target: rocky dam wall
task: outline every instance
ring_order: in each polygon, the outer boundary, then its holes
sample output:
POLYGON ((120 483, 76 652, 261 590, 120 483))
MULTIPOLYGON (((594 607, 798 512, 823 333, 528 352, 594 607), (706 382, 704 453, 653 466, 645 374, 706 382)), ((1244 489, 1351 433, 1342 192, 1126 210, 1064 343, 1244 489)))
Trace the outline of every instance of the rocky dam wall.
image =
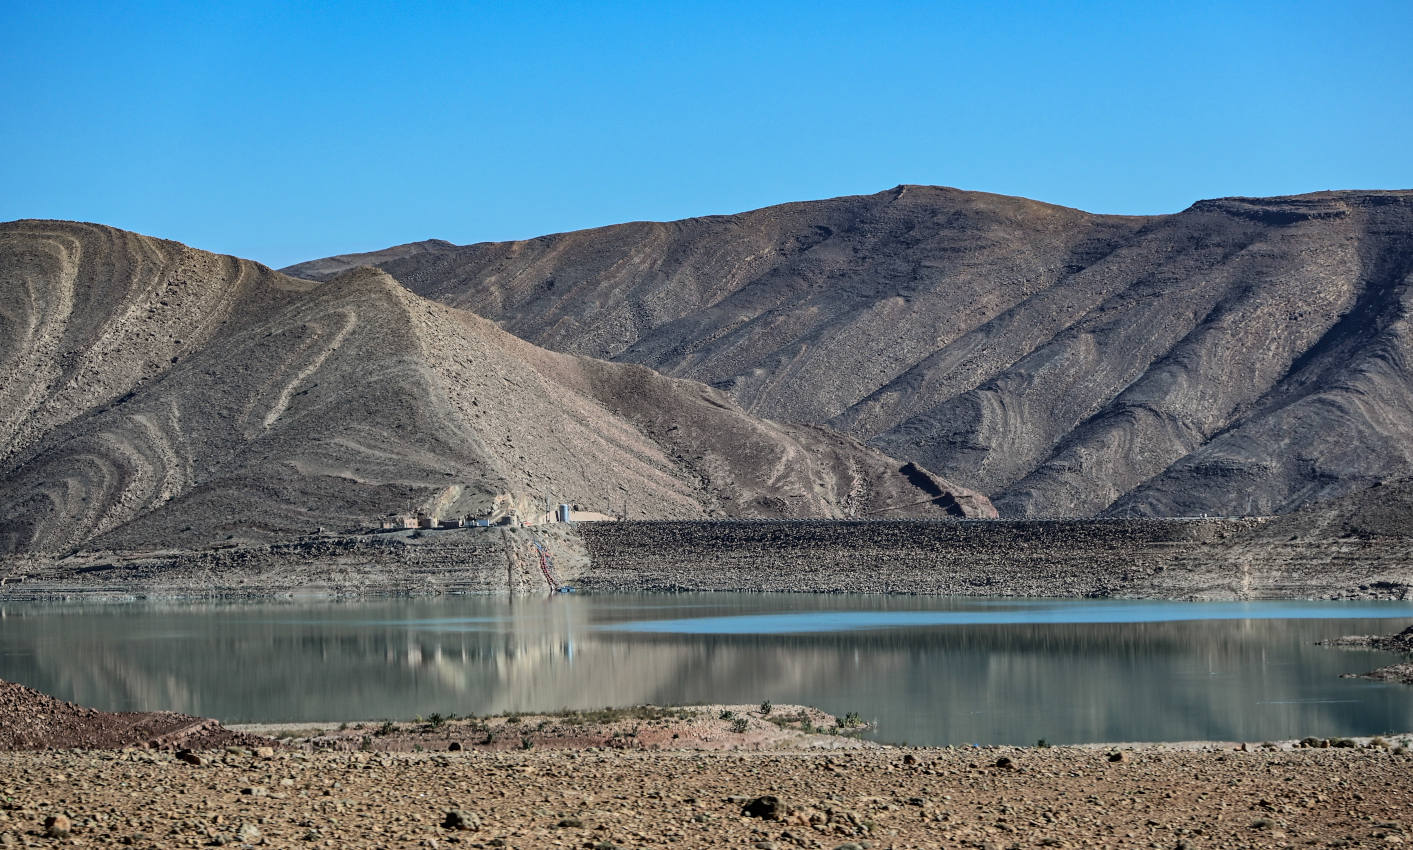
POLYGON ((1413 541, 1404 538, 1303 541, 1274 534, 1264 518, 1132 519, 877 521, 699 521, 589 522, 567 525, 310 537, 285 543, 190 552, 92 553, 57 560, 13 559, 0 565, 0 599, 76 596, 227 596, 485 593, 546 593, 561 584, 592 592, 754 591, 759 592, 889 593, 986 596, 1167 598, 1180 599, 1328 598, 1405 598, 1413 585, 1413 541), (542 571, 536 544, 543 545, 551 557, 552 577, 542 571))
POLYGON ((1265 518, 1160 519, 1154 518, 1057 520, 793 522, 643 522, 583 524, 580 529, 591 566, 574 583, 585 590, 731 590, 892 593, 1055 597, 1244 598, 1404 597, 1413 581, 1408 541, 1337 541, 1326 544, 1251 542, 1268 522, 1265 518))

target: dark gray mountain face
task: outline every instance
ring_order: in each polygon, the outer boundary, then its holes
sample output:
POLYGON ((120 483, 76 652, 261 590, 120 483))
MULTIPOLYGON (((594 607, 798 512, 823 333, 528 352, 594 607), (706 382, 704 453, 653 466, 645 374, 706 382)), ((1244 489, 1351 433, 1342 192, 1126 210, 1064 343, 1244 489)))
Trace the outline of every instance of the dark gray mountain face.
MULTIPOLYGON (((726 389, 748 412, 772 418, 828 424, 992 496, 1004 516, 1276 513, 1413 471, 1413 390, 1410 386, 1408 306, 1413 270, 1413 192, 1348 191, 1265 199, 1235 198, 1203 201, 1176 215, 1145 217, 1098 216, 1026 200, 931 187, 902 186, 885 192, 670 223, 633 223, 524 241, 449 247, 426 243, 373 260, 419 294, 489 316, 513 333, 545 347, 647 366, 726 389)), ((329 276, 344 266, 325 260, 285 270, 296 275, 329 276)))

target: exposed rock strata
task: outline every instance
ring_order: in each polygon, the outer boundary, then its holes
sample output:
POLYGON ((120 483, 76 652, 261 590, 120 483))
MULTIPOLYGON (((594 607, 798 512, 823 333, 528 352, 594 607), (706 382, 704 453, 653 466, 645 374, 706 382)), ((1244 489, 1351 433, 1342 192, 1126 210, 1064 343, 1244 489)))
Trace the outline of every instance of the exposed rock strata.
MULTIPOLYGON (((636 363, 727 389, 748 411, 769 417, 826 423, 992 496, 1009 516, 1275 514, 1413 471, 1413 395, 1407 363, 1412 339, 1407 318, 1413 271, 1413 192, 1326 192, 1295 197, 1208 199, 1172 216, 1100 216, 1020 199, 925 186, 900 186, 886 192, 666 223, 638 222, 517 242, 402 250, 378 263, 420 294, 491 317, 517 335, 554 349, 636 363)), ((291 273, 320 277, 364 258, 291 266, 291 273)))
POLYGON ((425 301, 380 271, 360 267, 322 285, 286 277, 256 264, 95 225, 21 220, 0 226, 0 372, 9 377, 0 387, 0 554, 59 553, 79 548, 143 551, 273 542, 328 529, 367 526, 384 512, 414 507, 445 516, 485 512, 495 503, 542 509, 546 498, 636 517, 772 516, 843 517, 888 512, 919 516, 988 515, 988 500, 825 428, 774 423, 748 415, 720 391, 643 369, 550 352, 513 337, 477 315, 425 301))

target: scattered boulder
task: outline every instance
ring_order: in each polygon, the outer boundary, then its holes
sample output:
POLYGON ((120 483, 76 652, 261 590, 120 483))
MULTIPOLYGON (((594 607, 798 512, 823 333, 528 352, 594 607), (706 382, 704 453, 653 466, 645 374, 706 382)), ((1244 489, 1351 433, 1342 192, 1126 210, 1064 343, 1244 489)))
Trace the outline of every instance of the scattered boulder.
POLYGON ((462 830, 478 830, 481 824, 478 814, 461 810, 448 810, 441 825, 443 829, 462 830))
POLYGON ((998 758, 994 764, 995 768, 1009 770, 1015 768, 1015 764, 1013 760, 1007 756, 1003 756, 998 758))
POLYGON ((44 834, 49 837, 58 838, 63 838, 68 836, 73 828, 70 820, 65 814, 57 814, 46 817, 43 823, 44 829, 44 834))
POLYGON ((779 820, 783 818, 786 808, 778 797, 773 795, 765 795, 751 799, 742 807, 742 816, 760 818, 764 820, 779 820))
POLYGON ((1115 751, 1108 754, 1108 761, 1112 763, 1128 763, 1131 759, 1130 754, 1126 751, 1115 751))

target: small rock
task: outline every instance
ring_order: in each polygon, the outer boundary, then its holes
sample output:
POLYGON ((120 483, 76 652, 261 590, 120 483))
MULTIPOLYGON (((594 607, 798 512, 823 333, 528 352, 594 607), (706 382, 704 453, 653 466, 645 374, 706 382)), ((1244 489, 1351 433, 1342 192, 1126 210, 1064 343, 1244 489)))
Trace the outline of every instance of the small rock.
POLYGON ((70 820, 66 815, 58 814, 46 817, 43 824, 45 835, 56 838, 61 838, 66 837, 70 834, 72 827, 70 820))
POLYGON ((0 846, 7 847, 15 847, 19 846, 19 842, 15 835, 11 832, 6 832, 1 834, 0 835, 0 846))
POLYGON ((622 850, 619 846, 610 841, 600 841, 593 846, 593 850, 622 850))
POLYGON ((1115 751, 1108 754, 1108 761, 1112 763, 1125 763, 1129 762, 1131 757, 1127 751, 1115 751))
POLYGON ((775 841, 767 840, 762 840, 754 843, 753 846, 757 850, 777 850, 778 846, 775 841))
POLYGON ((1015 763, 1010 757, 1002 756, 996 760, 994 767, 1001 769, 1015 769, 1015 763))
POLYGON ((256 844, 262 839, 262 833, 254 824, 246 823, 241 825, 236 834, 237 840, 246 844, 256 844))
POLYGON ((264 797, 268 795, 268 790, 262 786, 249 786, 241 789, 240 794, 245 796, 264 797))
POLYGON ((176 759, 181 762, 196 766, 205 766, 210 764, 210 759, 207 757, 188 750, 182 750, 177 752, 176 759))
POLYGON ((743 816, 760 818, 766 820, 780 820, 784 813, 785 809, 778 797, 771 795, 765 795, 749 800, 743 807, 742 812, 743 816))
POLYGON ((255 757, 268 760, 274 758, 275 752, 273 747, 267 746, 263 746, 254 748, 254 753, 255 757))
POLYGON ((556 826, 560 828, 576 828, 583 827, 584 823, 581 819, 574 817, 566 817, 557 822, 556 826))
POLYGON ((441 826, 445 829, 470 830, 478 829, 481 824, 478 816, 474 813, 461 810, 449 810, 446 814, 441 826))
POLYGON ((918 761, 917 757, 911 753, 909 753, 904 755, 902 760, 905 765, 916 765, 918 761))
POLYGON ((448 751, 456 752, 457 751, 461 751, 463 747, 461 743, 457 741, 451 741, 448 746, 448 751))
POLYGON ((846 842, 839 845, 833 850, 864 850, 863 846, 855 842, 846 842))

